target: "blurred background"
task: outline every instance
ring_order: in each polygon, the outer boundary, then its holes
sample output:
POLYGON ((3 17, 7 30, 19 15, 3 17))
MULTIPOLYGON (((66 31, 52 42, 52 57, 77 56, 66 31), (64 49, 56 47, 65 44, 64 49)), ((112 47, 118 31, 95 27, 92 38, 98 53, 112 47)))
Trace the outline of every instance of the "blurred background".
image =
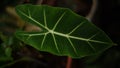
POLYGON ((19 18, 20 17, 16 14, 14 9, 16 5, 24 4, 28 3, 37 5, 40 4, 44 4, 53 6, 62 7, 68 8, 72 10, 78 14, 83 16, 87 18, 87 19, 91 21, 97 26, 103 30, 113 41, 113 42, 117 44, 117 45, 110 48, 103 53, 102 54, 86 57, 79 59, 73 59, 71 66, 71 68, 120 68, 120 26, 120 0, 1 0, 0 3, 0 68, 42 68, 65 68, 66 66, 67 61, 67 57, 62 57, 54 55, 44 52, 37 51, 33 48, 29 46, 28 46, 19 40, 15 37, 14 38, 14 33, 17 29, 21 29, 29 31, 31 30, 35 30, 36 29, 33 25, 31 28, 31 25, 27 24, 19 18))

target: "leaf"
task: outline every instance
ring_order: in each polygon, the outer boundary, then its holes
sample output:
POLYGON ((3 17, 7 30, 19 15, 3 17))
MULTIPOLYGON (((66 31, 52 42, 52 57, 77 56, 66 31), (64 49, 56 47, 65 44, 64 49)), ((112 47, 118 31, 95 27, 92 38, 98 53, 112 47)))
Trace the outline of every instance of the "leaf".
POLYGON ((30 5, 26 4, 28 5, 20 5, 16 7, 16 11, 19 16, 24 20, 27 22, 28 22, 41 28, 42 30, 43 31, 33 32, 17 31, 16 34, 17 38, 21 39, 21 40, 30 45, 38 50, 43 51, 49 52, 56 55, 61 56, 70 56, 73 58, 79 58, 90 55, 96 54, 101 52, 105 50, 113 45, 113 43, 105 33, 90 22, 86 19, 83 17, 78 15, 70 10, 66 8, 52 7, 44 5, 30 5))
POLYGON ((0 62, 3 61, 9 61, 13 60, 12 55, 11 57, 12 50, 7 43, 8 42, 8 38, 1 33, 0 34, 0 42, 1 40, 0 47, 0 62))
POLYGON ((3 61, 9 61, 14 59, 11 57, 11 49, 10 48, 8 49, 9 48, 4 48, 3 45, 0 44, 0 62, 3 61))
POLYGON ((11 57, 12 53, 11 55, 12 51, 12 48, 8 47, 5 49, 5 53, 7 57, 11 57))

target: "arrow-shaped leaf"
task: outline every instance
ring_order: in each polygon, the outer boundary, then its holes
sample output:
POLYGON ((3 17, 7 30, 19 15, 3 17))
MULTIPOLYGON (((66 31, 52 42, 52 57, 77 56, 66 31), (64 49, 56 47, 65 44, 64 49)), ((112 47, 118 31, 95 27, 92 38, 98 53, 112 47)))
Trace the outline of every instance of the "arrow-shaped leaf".
POLYGON ((94 54, 99 53, 103 51, 112 46, 113 43, 105 33, 90 22, 83 17, 78 15, 70 10, 65 8, 52 7, 44 5, 20 5, 16 7, 16 11, 20 17, 24 20, 41 28, 42 30, 43 31, 33 32, 22 32, 20 31, 16 32, 16 36, 23 41, 28 44, 37 49, 41 51, 45 51, 61 56, 70 56, 74 58, 78 58, 94 54))

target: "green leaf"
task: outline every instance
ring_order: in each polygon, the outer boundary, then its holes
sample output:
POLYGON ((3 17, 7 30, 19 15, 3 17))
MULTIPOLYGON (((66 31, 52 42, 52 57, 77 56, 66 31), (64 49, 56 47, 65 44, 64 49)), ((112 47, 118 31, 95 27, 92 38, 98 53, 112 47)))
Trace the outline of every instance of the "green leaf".
POLYGON ((56 55, 61 56, 70 56, 73 58, 80 58, 86 56, 95 54, 100 53, 113 45, 113 43, 105 33, 90 22, 86 19, 83 17, 78 15, 70 10, 66 8, 52 7, 44 5, 20 5, 16 7, 16 11, 17 13, 21 18, 27 22, 28 22, 41 28, 42 30, 37 32, 33 32, 17 31, 16 34, 17 38, 21 39, 21 40, 30 45, 38 50, 43 51, 49 52, 56 55))
POLYGON ((0 62, 3 61, 9 61, 14 59, 11 57, 11 50, 12 52, 11 48, 7 47, 8 48, 4 48, 3 45, 0 44, 0 62))
POLYGON ((5 49, 5 53, 7 57, 11 57, 12 49, 13 48, 8 47, 5 49))

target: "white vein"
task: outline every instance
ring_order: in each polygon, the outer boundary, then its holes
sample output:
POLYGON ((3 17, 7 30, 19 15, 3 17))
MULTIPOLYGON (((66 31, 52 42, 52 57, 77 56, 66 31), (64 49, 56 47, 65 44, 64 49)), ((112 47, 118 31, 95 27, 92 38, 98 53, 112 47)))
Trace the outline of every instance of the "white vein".
POLYGON ((49 30, 48 27, 46 27, 36 20, 30 16, 26 14, 20 10, 18 10, 20 13, 33 21, 40 26, 46 29, 47 30, 49 30))
POLYGON ((93 42, 105 44, 110 44, 112 43, 105 42, 94 40, 89 40, 87 41, 93 42))
POLYGON ((89 40, 95 37, 99 32, 95 33, 97 34, 92 35, 89 39, 89 40))
POLYGON ((62 19, 66 12, 64 12, 57 21, 54 26, 52 30, 56 30, 54 29, 56 28, 58 24, 61 20, 62 19))
POLYGON ((48 34, 50 32, 45 32, 47 33, 41 33, 31 34, 25 33, 21 35, 32 36, 38 36, 48 34))
POLYGON ((95 48, 94 48, 90 42, 89 41, 87 42, 89 46, 93 49, 94 52, 96 52, 95 48))
POLYGON ((34 34, 23 34, 21 35, 28 36, 26 40, 29 40, 30 37, 35 36, 47 35, 49 33, 47 32, 45 33, 44 33, 36 34, 38 33, 34 34))
POLYGON ((58 52, 60 53, 57 43, 55 37, 53 33, 50 34, 52 34, 55 45, 58 52))
POLYGON ((73 30, 68 33, 70 35, 71 34, 77 29, 85 23, 86 22, 81 22, 80 24, 76 26, 73 30))
POLYGON ((78 54, 75 47, 74 46, 74 45, 68 36, 67 38, 71 45, 76 55, 78 56, 78 54))
POLYGON ((29 8, 28 9, 28 16, 31 17, 31 14, 29 8))
POLYGON ((45 27, 47 27, 47 23, 46 16, 45 8, 43 11, 44 19, 45 27))
POLYGON ((29 35, 26 40, 30 40, 28 39, 33 35, 29 35))
POLYGON ((46 38, 47 34, 45 34, 41 44, 41 48, 42 48, 46 38))

